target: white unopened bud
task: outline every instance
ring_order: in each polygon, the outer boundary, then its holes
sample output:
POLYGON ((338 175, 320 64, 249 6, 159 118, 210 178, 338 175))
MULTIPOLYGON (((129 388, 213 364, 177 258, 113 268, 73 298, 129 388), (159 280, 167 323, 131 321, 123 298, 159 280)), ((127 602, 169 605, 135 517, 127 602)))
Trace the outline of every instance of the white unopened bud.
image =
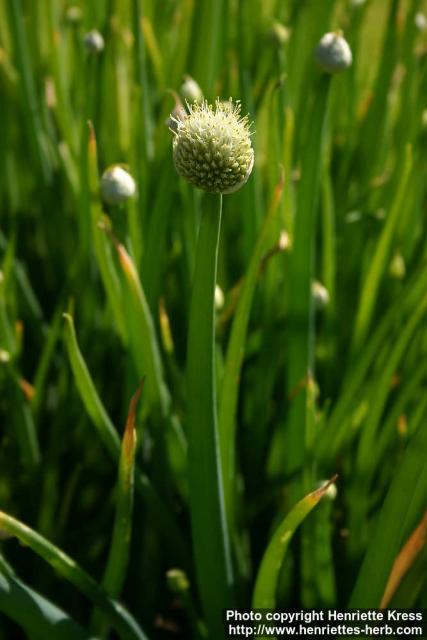
POLYGON ((11 360, 11 356, 9 352, 3 349, 0 349, 0 362, 2 363, 6 363, 10 361, 11 360))
POLYGON ((185 75, 183 84, 181 85, 180 92, 182 97, 186 102, 190 103, 197 102, 199 103, 203 101, 203 93, 200 87, 196 81, 189 75, 185 75))
POLYGON ((422 32, 426 31, 427 27, 427 19, 426 15, 421 12, 417 12, 415 16, 415 24, 417 28, 420 32, 422 32))
POLYGON ((330 296, 328 291, 321 283, 317 281, 312 281, 312 294, 315 304, 318 309, 321 309, 328 305, 330 301, 330 296))
POLYGON ((169 117, 165 120, 165 124, 171 131, 176 133, 178 128, 178 122, 184 119, 187 115, 185 110, 181 103, 176 103, 176 104, 169 117))
POLYGON ((224 305, 224 294, 220 286, 216 284, 214 298, 215 304, 215 308, 216 310, 220 310, 224 305))
POLYGON ((361 220, 362 216, 361 212, 357 210, 353 210, 353 211, 348 212, 345 217, 345 221, 346 223, 351 224, 358 222, 361 220))
POLYGON ((315 58, 317 63, 323 71, 333 74, 344 70, 351 66, 352 62, 352 52, 347 42, 340 32, 332 32, 324 35, 321 39, 315 50, 315 58))
POLYGON ((112 165, 105 170, 101 179, 101 196, 106 203, 112 205, 118 205, 123 203, 134 196, 136 191, 136 185, 134 180, 130 174, 125 169, 119 165, 112 165))
MULTIPOLYGON (((326 491, 325 496, 331 500, 332 502, 336 498, 338 491, 335 483, 330 483, 326 491)), ((318 488, 320 489, 329 481, 323 480, 318 483, 318 488)))
POLYGON ((280 46, 284 45, 289 41, 290 33, 290 29, 283 24, 275 20, 271 26, 270 32, 270 36, 275 43, 280 46))
POLYGON ((283 230, 280 233, 278 242, 278 246, 279 250, 284 252, 289 250, 291 246, 291 240, 289 235, 287 231, 283 230))
POLYGON ((85 34, 84 39, 84 43, 86 48, 88 52, 92 54, 96 54, 102 52, 105 46, 104 39, 100 32, 96 30, 92 30, 85 34))
POLYGON ((66 20, 69 24, 75 25, 79 23, 81 21, 82 17, 82 11, 81 7, 74 5, 72 5, 67 8, 65 16, 66 20))
POLYGON ((184 593, 188 591, 190 587, 190 583, 186 574, 183 570, 179 569, 171 569, 166 572, 167 583, 168 587, 172 593, 180 594, 184 593))
POLYGON ((393 257, 390 263, 389 268, 389 272, 392 277, 398 280, 403 279, 406 273, 406 268, 405 261, 401 253, 396 253, 393 257))

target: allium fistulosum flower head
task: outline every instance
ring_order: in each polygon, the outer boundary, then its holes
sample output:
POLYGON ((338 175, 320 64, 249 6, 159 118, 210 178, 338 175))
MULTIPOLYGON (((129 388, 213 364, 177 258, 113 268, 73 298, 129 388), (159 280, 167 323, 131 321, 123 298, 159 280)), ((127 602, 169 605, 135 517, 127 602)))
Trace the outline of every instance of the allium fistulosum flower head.
POLYGON ((234 192, 245 184, 252 170, 254 159, 248 116, 241 117, 240 113, 241 107, 239 102, 222 102, 217 100, 215 106, 210 105, 205 101, 200 104, 189 105, 189 115, 183 119, 177 120, 173 143, 173 156, 177 173, 195 186, 208 192, 224 194, 234 192))

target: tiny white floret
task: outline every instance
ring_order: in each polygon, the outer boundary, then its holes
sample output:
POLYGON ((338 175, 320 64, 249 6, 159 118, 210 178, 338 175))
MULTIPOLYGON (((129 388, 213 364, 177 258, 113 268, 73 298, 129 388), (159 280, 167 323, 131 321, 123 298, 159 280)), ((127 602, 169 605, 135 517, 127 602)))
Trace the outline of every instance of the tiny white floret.
POLYGON ((187 114, 182 104, 178 103, 171 112, 169 116, 165 121, 165 124, 171 131, 176 133, 178 128, 178 122, 184 119, 187 115, 187 114))

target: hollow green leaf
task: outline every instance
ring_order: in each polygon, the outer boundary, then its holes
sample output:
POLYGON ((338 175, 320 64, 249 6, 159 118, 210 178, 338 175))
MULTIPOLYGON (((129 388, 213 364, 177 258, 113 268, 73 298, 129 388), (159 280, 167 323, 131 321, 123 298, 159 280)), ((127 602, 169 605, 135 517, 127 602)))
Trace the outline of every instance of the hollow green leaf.
POLYGON ((23 4, 21 0, 6 4, 10 12, 10 23, 14 42, 18 68, 21 75, 21 89, 23 93, 22 103, 24 112, 23 124, 27 129, 35 164, 46 183, 50 182, 52 175, 52 168, 46 147, 45 134, 42 123, 40 106, 37 94, 32 60, 29 45, 29 38, 25 26, 23 4))
POLYGON ((291 539, 296 530, 312 510, 319 502, 325 494, 329 486, 336 478, 334 477, 320 488, 307 495, 295 505, 283 520, 274 533, 263 555, 257 574, 252 601, 253 608, 269 608, 273 609, 277 606, 276 597, 277 585, 281 568, 291 539))
MULTIPOLYGON (((285 468, 287 473, 301 472, 306 457, 306 391, 304 382, 308 376, 313 375, 314 359, 313 347, 315 343, 314 309, 311 292, 312 281, 314 276, 315 242, 317 212, 322 162, 321 161, 324 137, 325 122, 330 86, 330 76, 322 75, 316 88, 316 99, 312 106, 301 161, 301 179, 298 190, 293 246, 290 262, 289 279, 289 299, 288 318, 289 326, 287 368, 287 394, 291 396, 298 387, 302 390, 293 398, 289 408, 286 436, 285 468)), ((302 488, 296 488, 296 494, 300 498, 302 488)))
POLYGON ((419 522, 424 511, 427 500, 427 431, 422 421, 408 445, 404 456, 396 470, 392 483, 376 522, 375 529, 370 540, 349 605, 351 607, 378 607, 383 594, 395 559, 406 538, 419 522))
POLYGON ((381 234, 367 272, 364 278, 354 329, 354 350, 360 349, 368 331, 381 280, 388 263, 393 237, 399 218, 402 214, 402 210, 405 206, 405 198, 412 167, 412 147, 407 147, 406 152, 406 161, 398 183, 396 193, 381 234))
POLYGON ((7 576, 0 573, 0 611, 13 620, 34 640, 83 640, 95 640, 94 636, 78 624, 66 613, 44 597, 13 576, 7 576))
MULTIPOLYGON (((100 439, 108 451, 114 462, 118 461, 120 454, 120 440, 117 432, 109 417, 94 385, 89 371, 80 350, 75 333, 73 319, 70 314, 64 314, 65 322, 65 336, 68 354, 75 381, 84 405, 96 429, 100 439)), ((176 550, 178 557, 184 566, 188 566, 188 555, 181 534, 173 517, 157 493, 146 475, 137 469, 135 477, 135 486, 138 492, 144 500, 153 507, 154 512, 163 533, 166 537, 171 548, 176 550)))
POLYGON ((407 349, 410 341, 414 336, 415 330, 425 315, 427 308, 427 296, 424 297, 413 311, 389 353, 386 364, 373 391, 375 395, 375 399, 360 438, 360 443, 357 454, 358 471, 367 471, 373 462, 371 453, 374 449, 377 436, 378 428, 385 404, 390 391, 390 387, 392 376, 398 368, 400 361, 407 349))
MULTIPOLYGON (((102 586, 110 596, 116 598, 120 595, 125 579, 129 560, 132 526, 134 475, 136 440, 136 434, 135 425, 137 408, 142 389, 142 384, 131 399, 127 420, 122 440, 117 487, 117 493, 114 526, 109 554, 103 579, 102 586)), ((92 625, 93 629, 101 631, 103 636, 105 633, 105 626, 101 617, 95 612, 92 625)))
POLYGON ((80 350, 76 337, 73 318, 70 314, 66 313, 63 316, 65 320, 65 339, 69 358, 75 381, 80 394, 86 409, 96 428, 100 438, 111 454, 116 457, 120 449, 120 442, 118 434, 107 413, 102 403, 96 390, 86 364, 80 350))
POLYGON ((42 558, 60 575, 71 583, 87 597, 94 604, 100 608, 123 640, 148 640, 146 636, 129 612, 120 604, 108 596, 93 578, 88 574, 70 557, 35 531, 18 520, 0 511, 0 530, 15 537, 42 558))
POLYGON ((161 411, 166 416, 170 408, 170 397, 164 381, 162 363, 154 323, 146 298, 145 293, 134 262, 124 246, 120 242, 115 242, 115 246, 119 260, 120 267, 124 282, 123 291, 123 299, 126 327, 135 364, 139 376, 146 378, 146 392, 149 405, 161 411))
POLYGON ((99 269, 109 304, 112 310, 118 332, 124 342, 127 340, 120 282, 113 259, 111 246, 103 229, 105 222, 101 205, 99 191, 97 148, 95 133, 92 125, 90 125, 87 151, 88 157, 89 186, 90 200, 90 213, 92 232, 93 247, 99 269))

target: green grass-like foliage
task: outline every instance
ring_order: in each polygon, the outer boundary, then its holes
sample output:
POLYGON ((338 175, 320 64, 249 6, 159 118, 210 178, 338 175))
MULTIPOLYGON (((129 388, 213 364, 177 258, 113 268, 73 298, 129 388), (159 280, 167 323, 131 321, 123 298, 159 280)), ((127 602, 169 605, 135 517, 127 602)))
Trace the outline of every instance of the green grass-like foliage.
POLYGON ((426 549, 411 550, 411 537, 424 520, 427 506, 427 295, 427 110, 427 34, 416 14, 427 11, 427 0, 287 0, 92 0, 0 0, 0 640, 19 638, 221 639, 223 607, 378 607, 384 598, 399 607, 426 606, 426 549), (179 177, 173 164, 170 112, 185 101, 179 90, 186 74, 193 76, 208 103, 233 98, 250 121, 255 162, 247 184, 233 194, 203 194, 179 177), (316 68, 313 51, 324 33, 341 29, 353 52, 353 66, 329 77, 316 68), (135 178, 137 196, 119 205, 107 206, 100 196, 99 176, 112 164, 120 164, 135 178), (97 53, 87 51, 83 36, 93 28, 103 34, 105 47, 97 53))

